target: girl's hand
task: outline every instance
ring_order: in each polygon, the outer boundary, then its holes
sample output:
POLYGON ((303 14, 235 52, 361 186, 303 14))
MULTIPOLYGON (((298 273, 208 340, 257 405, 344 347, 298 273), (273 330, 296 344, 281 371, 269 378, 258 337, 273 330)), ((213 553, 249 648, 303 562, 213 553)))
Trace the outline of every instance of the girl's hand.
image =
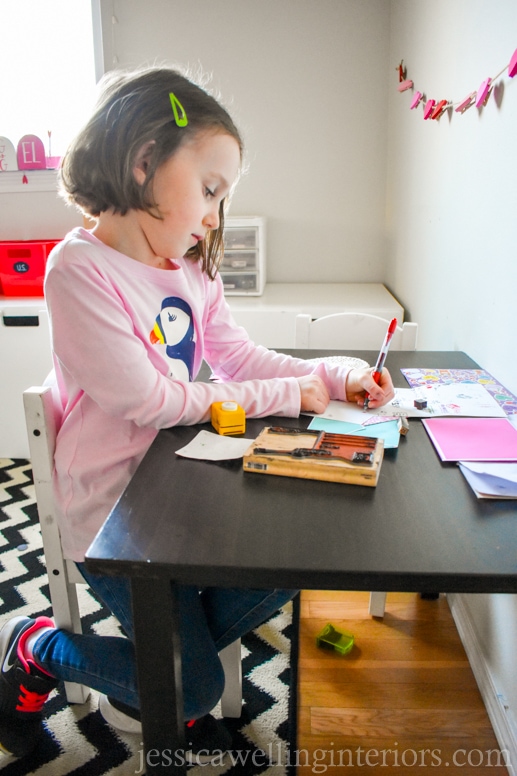
POLYGON ((321 413, 325 410, 328 405, 330 398, 326 387, 323 381, 319 376, 310 374, 297 378, 301 394, 301 410, 310 412, 321 413))
POLYGON ((349 373, 347 378, 346 389, 347 401, 357 403, 363 405, 366 393, 370 396, 368 407, 375 408, 384 405, 394 397, 394 389, 390 375, 387 369, 382 369, 379 385, 375 382, 372 375, 374 370, 370 368, 352 369, 349 373))

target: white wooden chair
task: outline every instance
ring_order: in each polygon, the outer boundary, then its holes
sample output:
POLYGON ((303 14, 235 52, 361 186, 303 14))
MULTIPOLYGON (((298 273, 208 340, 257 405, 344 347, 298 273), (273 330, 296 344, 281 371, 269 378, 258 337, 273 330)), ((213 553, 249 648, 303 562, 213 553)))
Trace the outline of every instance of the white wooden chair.
MULTIPOLYGON (((384 340, 389 321, 374 315, 358 313, 337 313, 313 320, 310 315, 301 314, 296 317, 295 347, 301 349, 336 350, 373 350, 378 352, 384 340)), ((418 324, 406 322, 396 328, 391 341, 390 350, 416 350, 418 324)), ((372 616, 383 617, 385 610, 386 592, 370 592, 369 612, 372 616)))
MULTIPOLYGON (((52 486, 56 432, 56 411, 50 386, 30 388, 23 392, 23 397, 31 460, 44 554, 46 561, 53 615, 56 626, 77 633, 82 632, 78 598, 76 586, 87 584, 73 561, 64 557, 55 513, 52 486)), ((224 717, 240 717, 242 708, 241 642, 239 638, 220 653, 226 680, 224 693, 221 699, 221 710, 224 717)), ((89 688, 75 683, 64 683, 67 700, 72 703, 84 703, 89 695, 89 688)))
MULTIPOLYGON (((300 314, 296 318, 295 348, 357 350, 362 349, 379 350, 383 342, 389 321, 377 316, 359 313, 337 313, 313 320, 310 315, 300 314)), ((418 327, 416 323, 406 322, 398 326, 392 337, 390 349, 402 351, 416 350, 418 327)))

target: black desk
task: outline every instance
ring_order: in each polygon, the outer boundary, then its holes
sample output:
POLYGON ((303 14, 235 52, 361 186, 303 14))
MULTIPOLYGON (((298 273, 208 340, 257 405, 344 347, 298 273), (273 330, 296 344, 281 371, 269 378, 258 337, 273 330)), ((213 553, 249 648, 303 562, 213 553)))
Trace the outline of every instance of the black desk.
MULTIPOLYGON (((244 473, 240 462, 221 464, 177 458, 174 453, 197 433, 200 427, 178 427, 160 432, 126 490, 88 551, 87 568, 97 573, 130 575, 132 582, 145 750, 174 750, 181 739, 182 715, 171 713, 171 696, 181 710, 181 682, 175 683, 180 671, 177 643, 174 582, 203 585, 400 591, 517 592, 517 508, 514 501, 478 500, 455 465, 441 463, 420 422, 415 419, 397 451, 386 451, 377 488, 373 488, 244 473), (173 613, 170 620, 163 614, 170 609, 173 613)), ((399 371, 401 367, 476 368, 477 364, 461 352, 390 352, 387 363, 396 385, 408 386, 399 371)), ((248 420, 247 436, 254 437, 269 420, 248 420)), ((359 351, 351 353, 373 363, 377 353, 359 351)), ((281 424, 297 426, 309 420, 281 418, 281 424)), ((299 351, 300 356, 314 357, 314 351, 299 351)))

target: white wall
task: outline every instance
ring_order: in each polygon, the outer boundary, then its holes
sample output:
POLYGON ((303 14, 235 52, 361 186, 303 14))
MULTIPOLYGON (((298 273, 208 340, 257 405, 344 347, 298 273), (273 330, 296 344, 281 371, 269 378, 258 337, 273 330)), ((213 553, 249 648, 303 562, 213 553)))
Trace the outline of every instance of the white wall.
MULTIPOLYGON (((422 109, 410 110, 411 94, 397 92, 397 73, 392 73, 389 97, 389 141, 387 207, 388 251, 385 280, 419 326, 419 349, 462 349, 517 394, 517 198, 516 173, 517 77, 511 80, 506 73, 496 81, 496 91, 484 108, 444 116, 438 121, 423 121, 422 109)), ((514 0, 392 0, 390 69, 403 59, 415 87, 431 98, 460 101, 489 77, 494 76, 508 63, 517 45, 517 5, 514 0)), ((517 719, 517 686, 515 667, 517 640, 517 600, 515 596, 462 596, 481 654, 496 690, 508 700, 510 718, 517 719)))
POLYGON ((106 68, 112 67, 114 55, 119 66, 136 66, 146 63, 176 63, 213 74, 213 84, 244 134, 250 166, 247 176, 240 182, 231 208, 232 215, 266 215, 268 222, 268 280, 272 282, 382 282, 385 262, 384 209, 387 97, 386 78, 390 5, 383 0, 225 0, 115 0, 102 0, 106 68))
MULTIPOLYGON (((393 72, 390 86, 387 215, 389 246, 385 279, 419 326, 419 348, 463 349, 517 393, 517 367, 514 357, 517 327, 517 190, 515 179, 517 104, 517 80, 504 75, 496 81, 497 97, 492 96, 484 108, 446 115, 438 121, 423 121, 422 109, 410 110, 411 92, 398 93, 397 73, 393 72)), ((460 101, 491 75, 495 76, 509 61, 517 45, 517 6, 514 0, 392 0, 390 65, 396 65, 402 58, 417 89, 438 100, 444 98, 460 101)))

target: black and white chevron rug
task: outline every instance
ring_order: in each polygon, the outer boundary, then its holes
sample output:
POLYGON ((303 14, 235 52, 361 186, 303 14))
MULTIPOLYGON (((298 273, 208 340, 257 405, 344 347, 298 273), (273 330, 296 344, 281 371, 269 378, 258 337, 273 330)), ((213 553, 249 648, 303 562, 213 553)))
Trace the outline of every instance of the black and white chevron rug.
MULTIPOLYGON (((234 748, 222 764, 195 766, 189 770, 189 776, 260 776, 294 776, 294 769, 289 763, 289 753, 296 750, 296 677, 298 630, 298 600, 279 611, 266 623, 242 640, 243 688, 243 711, 240 719, 225 720, 234 737, 234 748)), ((98 696, 94 691, 84 705, 68 705, 62 687, 58 687, 45 705, 45 735, 32 755, 19 759, 0 755, 1 776, 24 776, 31 773, 41 776, 142 776, 143 748, 140 736, 118 732, 105 723, 97 708, 98 696)), ((0 628, 11 616, 51 616, 49 593, 35 501, 30 462, 25 460, 0 459, 0 628)), ((84 632, 101 635, 119 633, 116 621, 85 585, 79 587, 84 632)))

